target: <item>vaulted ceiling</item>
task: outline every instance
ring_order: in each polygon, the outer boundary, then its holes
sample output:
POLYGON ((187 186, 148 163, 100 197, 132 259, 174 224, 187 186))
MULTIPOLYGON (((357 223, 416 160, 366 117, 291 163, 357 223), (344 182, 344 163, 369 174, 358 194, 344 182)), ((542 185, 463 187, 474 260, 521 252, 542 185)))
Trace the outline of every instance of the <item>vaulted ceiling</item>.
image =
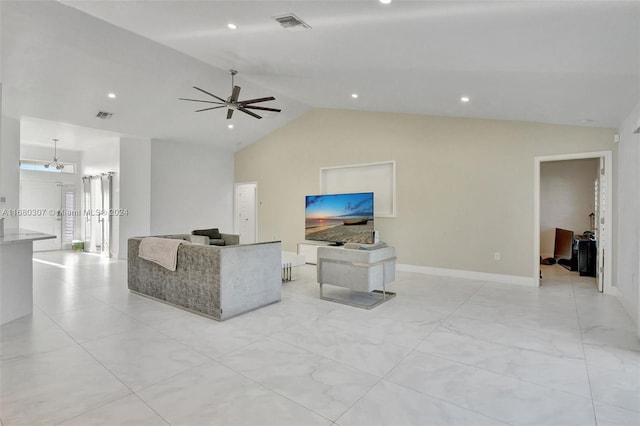
POLYGON ((298 117, 310 108, 334 108, 542 122, 616 128, 640 99, 640 3, 635 1, 423 1, 395 0, 386 6, 377 0, 207 1, 2 1, 1 6, 3 113, 15 117, 27 116, 140 136, 214 145, 234 151, 298 117), (178 97, 203 98, 191 87, 195 85, 225 98, 231 93, 229 69, 237 69, 236 84, 242 87, 242 98, 275 96, 277 100, 264 105, 283 109, 280 114, 267 113, 261 121, 238 112, 228 121, 222 109, 195 113, 200 105, 179 101, 178 97), (272 17, 293 13, 312 28, 294 31, 282 28, 272 17), (101 120, 95 116, 99 110, 115 113, 110 120, 101 120), (118 95, 114 100, 106 96, 110 91, 118 95), (460 102, 461 96, 469 96, 470 102, 460 102))

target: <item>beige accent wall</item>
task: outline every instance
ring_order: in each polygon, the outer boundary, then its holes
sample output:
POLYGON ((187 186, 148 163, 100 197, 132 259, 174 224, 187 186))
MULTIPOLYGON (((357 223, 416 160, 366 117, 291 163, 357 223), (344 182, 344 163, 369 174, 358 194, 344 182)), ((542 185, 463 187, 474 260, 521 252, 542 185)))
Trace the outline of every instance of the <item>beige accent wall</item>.
POLYGON ((555 227, 573 231, 575 235, 581 234, 585 231, 591 230, 591 221, 588 214, 595 212, 595 193, 594 184, 598 176, 599 160, 595 159, 573 160, 545 162, 541 163, 540 181, 540 254, 543 258, 554 257, 555 227))
POLYGON ((282 240, 284 250, 296 251, 296 244, 304 240, 304 195, 319 193, 319 168, 323 167, 393 160, 397 162, 397 218, 376 218, 375 226, 384 241, 397 247, 398 263, 404 264, 529 277, 533 275, 533 242, 534 156, 616 149, 613 140, 615 130, 609 129, 516 122, 341 110, 315 109, 235 154, 235 182, 258 182, 259 240, 282 240), (494 252, 501 252, 501 261, 494 261, 494 252))

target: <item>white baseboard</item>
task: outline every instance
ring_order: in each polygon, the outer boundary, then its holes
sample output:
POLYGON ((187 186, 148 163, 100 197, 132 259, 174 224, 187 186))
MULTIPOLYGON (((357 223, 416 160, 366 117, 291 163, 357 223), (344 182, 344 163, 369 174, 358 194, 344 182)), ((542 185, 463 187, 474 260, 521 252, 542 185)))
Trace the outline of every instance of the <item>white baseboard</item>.
POLYGON ((494 282, 510 284, 521 286, 536 287, 533 277, 514 276, 510 275, 485 273, 479 272, 430 267, 404 264, 397 264, 396 268, 398 271, 419 273, 468 279, 494 282))

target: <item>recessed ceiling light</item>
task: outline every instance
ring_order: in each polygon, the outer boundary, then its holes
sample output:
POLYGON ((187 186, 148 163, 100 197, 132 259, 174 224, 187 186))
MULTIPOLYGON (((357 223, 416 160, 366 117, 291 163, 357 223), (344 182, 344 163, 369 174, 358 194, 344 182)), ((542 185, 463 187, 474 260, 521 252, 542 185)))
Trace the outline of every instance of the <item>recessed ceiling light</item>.
POLYGON ((110 94, 109 92, 107 96, 112 99, 116 98, 116 94, 112 92, 110 94))
POLYGON ((381 2, 379 3, 386 4, 390 4, 392 0, 378 0, 381 2))
POLYGON ((228 26, 228 28, 233 30, 237 29, 237 25, 232 23, 230 23, 226 26, 228 26))
POLYGON ((228 124, 228 126, 226 126, 230 129, 233 129, 234 127, 234 125, 232 124, 228 124))
POLYGON ((360 96, 356 93, 352 93, 351 96, 352 98, 356 99, 360 96))
POLYGON ((466 96, 461 97, 461 102, 466 103, 470 101, 470 98, 466 96))

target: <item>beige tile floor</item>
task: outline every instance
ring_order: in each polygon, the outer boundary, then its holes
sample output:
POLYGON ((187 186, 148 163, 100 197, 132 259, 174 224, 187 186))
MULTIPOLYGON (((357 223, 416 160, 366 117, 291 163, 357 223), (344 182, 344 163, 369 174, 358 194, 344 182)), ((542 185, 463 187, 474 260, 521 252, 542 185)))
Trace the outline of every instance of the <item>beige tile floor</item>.
POLYGON ((640 344, 635 326, 616 298, 597 293, 593 279, 580 277, 558 266, 544 267, 543 286, 536 288, 400 272, 391 289, 398 297, 370 311, 319 300, 313 265, 299 267, 297 280, 284 284, 282 302, 221 323, 129 293, 126 284, 126 263, 81 253, 49 252, 36 254, 34 265, 34 314, 0 327, 0 418, 3 426, 22 425, 301 425, 574 425, 640 425, 640 344))

